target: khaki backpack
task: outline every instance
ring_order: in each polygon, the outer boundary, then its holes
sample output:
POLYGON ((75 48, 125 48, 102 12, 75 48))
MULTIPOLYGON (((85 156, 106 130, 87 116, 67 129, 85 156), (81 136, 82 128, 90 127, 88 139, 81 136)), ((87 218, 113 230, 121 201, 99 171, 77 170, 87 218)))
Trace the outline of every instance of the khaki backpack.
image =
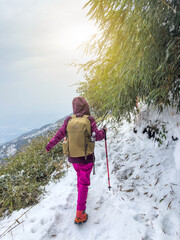
POLYGON ((67 137, 66 141, 63 142, 63 152, 71 157, 85 157, 85 159, 87 159, 87 155, 91 154, 94 152, 95 142, 91 140, 91 126, 89 118, 88 120, 88 115, 84 115, 83 117, 76 117, 76 115, 72 115, 70 120, 68 122, 66 130, 67 132, 67 137))

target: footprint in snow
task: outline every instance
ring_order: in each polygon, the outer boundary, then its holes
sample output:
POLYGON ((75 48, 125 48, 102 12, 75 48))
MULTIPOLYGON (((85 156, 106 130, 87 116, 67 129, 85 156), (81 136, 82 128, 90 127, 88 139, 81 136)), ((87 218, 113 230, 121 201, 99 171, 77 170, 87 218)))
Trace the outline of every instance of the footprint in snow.
POLYGON ((145 222, 144 215, 139 214, 135 214, 137 215, 133 216, 134 220, 140 222, 141 223, 145 222))
POLYGON ((162 231, 166 234, 170 236, 174 234, 174 228, 173 224, 170 219, 168 215, 164 217, 161 223, 162 225, 162 231))
POLYGON ((31 228, 31 233, 36 233, 37 231, 37 226, 35 226, 31 228))
POLYGON ((153 221, 157 218, 158 218, 159 215, 158 214, 154 214, 150 216, 149 215, 147 219, 146 214, 137 214, 133 216, 134 220, 139 222, 142 223, 147 223, 149 221, 153 221))
POLYGON ((45 223, 44 219, 41 219, 40 222, 41 225, 44 225, 45 223))
POLYGON ((75 194, 71 193, 70 193, 66 200, 67 200, 67 203, 72 203, 75 199, 75 194))
POLYGON ((102 159, 106 158, 105 157, 105 153, 101 152, 100 157, 102 159))
POLYGON ((131 177, 134 171, 134 169, 133 168, 130 168, 126 169, 124 171, 120 171, 117 175, 117 179, 122 180, 120 179, 126 180, 130 177, 131 177))
POLYGON ((56 206, 52 206, 53 207, 49 207, 51 208, 49 209, 54 211, 56 208, 56 206))
POLYGON ((41 240, 44 240, 55 239, 58 234, 58 231, 60 231, 61 215, 60 213, 56 213, 54 217, 54 220, 50 226, 47 230, 45 234, 42 236, 41 240))
POLYGON ((30 221, 32 223, 34 223, 36 220, 36 218, 31 218, 30 221))
POLYGON ((145 237, 141 239, 146 240, 154 240, 146 233, 145 237))

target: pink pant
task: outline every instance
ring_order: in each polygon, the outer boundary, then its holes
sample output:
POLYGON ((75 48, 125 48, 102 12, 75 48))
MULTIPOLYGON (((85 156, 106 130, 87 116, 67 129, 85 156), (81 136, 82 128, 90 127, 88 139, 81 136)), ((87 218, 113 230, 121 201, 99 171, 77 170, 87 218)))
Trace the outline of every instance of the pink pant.
POLYGON ((78 163, 73 163, 73 166, 77 173, 77 181, 78 195, 77 206, 77 210, 85 210, 86 208, 86 202, 88 191, 88 187, 90 184, 90 174, 92 170, 93 166, 93 163, 84 164, 78 163))

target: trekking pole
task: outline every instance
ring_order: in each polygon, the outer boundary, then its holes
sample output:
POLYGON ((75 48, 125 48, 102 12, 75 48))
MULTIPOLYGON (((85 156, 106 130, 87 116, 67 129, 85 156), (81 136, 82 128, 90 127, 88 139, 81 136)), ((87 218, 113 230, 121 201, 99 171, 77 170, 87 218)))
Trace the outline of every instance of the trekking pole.
POLYGON ((106 133, 105 127, 106 129, 106 125, 105 124, 103 128, 105 135, 105 143, 106 157, 107 168, 108 178, 108 183, 109 187, 108 185, 109 191, 111 188, 110 183, 110 179, 109 170, 108 159, 107 146, 107 140, 106 142, 107 138, 106 133))

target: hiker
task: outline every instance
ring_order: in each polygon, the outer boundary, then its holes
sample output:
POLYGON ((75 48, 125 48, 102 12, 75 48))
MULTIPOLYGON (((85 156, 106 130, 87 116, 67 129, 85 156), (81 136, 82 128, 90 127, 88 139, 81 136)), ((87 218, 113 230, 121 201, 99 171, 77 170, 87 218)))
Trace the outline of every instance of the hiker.
POLYGON ((77 187, 78 191, 77 208, 76 217, 74 223, 79 225, 87 221, 88 216, 85 212, 86 208, 86 202, 88 191, 88 187, 90 184, 90 174, 92 170, 94 163, 95 159, 94 152, 94 141, 99 141, 105 138, 105 132, 107 131, 106 127, 105 129, 98 130, 94 118, 90 116, 89 106, 85 98, 81 97, 75 97, 72 102, 73 110, 73 115, 66 118, 62 126, 55 135, 46 146, 46 152, 50 151, 60 140, 64 138, 63 148, 64 152, 68 155, 68 161, 72 164, 74 168, 77 173, 77 187))

